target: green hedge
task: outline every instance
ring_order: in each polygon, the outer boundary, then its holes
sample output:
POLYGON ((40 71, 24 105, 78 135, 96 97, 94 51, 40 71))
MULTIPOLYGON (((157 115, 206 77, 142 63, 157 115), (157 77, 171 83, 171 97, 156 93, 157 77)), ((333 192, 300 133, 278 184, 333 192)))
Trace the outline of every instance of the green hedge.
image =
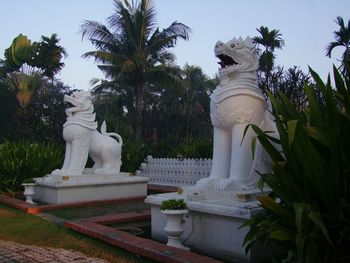
POLYGON ((64 155, 64 149, 63 145, 52 142, 42 143, 35 143, 23 141, 17 142, 11 142, 7 141, 0 145, 0 192, 8 192, 19 191, 21 188, 21 184, 25 179, 35 177, 41 177, 59 167, 62 163, 64 155))

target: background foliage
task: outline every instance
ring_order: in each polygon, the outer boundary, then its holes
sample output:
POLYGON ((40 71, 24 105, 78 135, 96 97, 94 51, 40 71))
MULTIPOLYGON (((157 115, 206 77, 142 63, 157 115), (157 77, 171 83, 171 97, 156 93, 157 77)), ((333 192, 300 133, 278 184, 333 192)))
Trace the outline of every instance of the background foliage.
POLYGON ((64 150, 63 145, 52 142, 40 143, 32 143, 27 141, 11 142, 6 141, 0 145, 0 192, 12 192, 21 190, 21 184, 26 178, 41 177, 49 173, 60 166, 63 160, 64 150))

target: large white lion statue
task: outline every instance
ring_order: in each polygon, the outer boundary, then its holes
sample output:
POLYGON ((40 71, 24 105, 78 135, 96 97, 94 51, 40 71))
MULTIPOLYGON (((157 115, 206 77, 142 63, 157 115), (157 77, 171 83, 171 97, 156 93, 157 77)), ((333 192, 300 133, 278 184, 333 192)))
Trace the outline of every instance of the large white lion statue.
POLYGON ((235 38, 226 43, 219 41, 216 44, 214 49, 216 57, 220 60, 219 64, 221 67, 219 71, 220 83, 213 92, 210 97, 211 101, 210 110, 211 121, 214 127, 213 152, 212 169, 209 177, 202 179, 197 182, 196 187, 200 188, 222 190, 247 190, 255 188, 258 180, 258 176, 256 170, 260 172, 268 172, 271 168, 271 162, 259 144, 254 158, 253 159, 251 148, 251 143, 254 133, 249 129, 242 141, 245 129, 248 124, 255 124, 259 126, 264 130, 276 131, 274 120, 268 108, 268 103, 258 86, 257 73, 259 58, 253 43, 248 36, 245 40, 235 38))
POLYGON ((105 121, 101 126, 101 133, 97 131, 97 123, 95 120, 94 108, 92 102, 90 92, 80 91, 76 91, 71 96, 65 95, 63 100, 68 106, 66 110, 67 119, 63 126, 63 137, 66 142, 65 156, 64 163, 61 169, 54 170, 51 174, 55 175, 76 176, 84 173, 105 174, 116 174, 120 173, 122 145, 122 139, 117 133, 107 133, 105 121), (84 169, 87 161, 89 153, 94 162, 93 168, 84 169), (115 137, 119 140, 117 141, 110 137, 115 137))

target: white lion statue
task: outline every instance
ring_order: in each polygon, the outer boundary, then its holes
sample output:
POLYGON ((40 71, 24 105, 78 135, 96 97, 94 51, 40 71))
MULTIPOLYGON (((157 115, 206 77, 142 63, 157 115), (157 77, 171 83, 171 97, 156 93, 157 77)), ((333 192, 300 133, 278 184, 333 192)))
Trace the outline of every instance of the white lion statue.
POLYGON ((255 158, 253 158, 251 150, 251 141, 255 134, 249 129, 243 141, 242 140, 245 129, 248 124, 255 124, 259 126, 264 130, 276 131, 275 125, 272 114, 269 111, 267 102, 261 90, 259 89, 256 71, 258 67, 259 58, 253 43, 248 36, 245 40, 235 38, 226 43, 219 41, 216 43, 214 51, 219 60, 219 71, 220 83, 210 96, 211 100, 210 110, 211 121, 214 127, 213 152, 212 169, 209 177, 202 179, 197 182, 196 187, 200 188, 222 190, 236 190, 234 189, 246 190, 256 188, 258 177, 256 170, 260 172, 266 172, 271 171, 271 162, 262 148, 261 145, 257 145, 257 149, 255 158))
POLYGON ((76 176, 84 173, 105 174, 118 174, 122 163, 121 159, 122 145, 122 140, 121 136, 115 133, 107 133, 105 121, 101 126, 101 133, 97 131, 97 123, 95 120, 95 115, 90 93, 89 91, 75 91, 71 96, 64 95, 64 102, 69 106, 66 110, 67 119, 63 126, 63 137, 66 143, 64 163, 61 169, 54 170, 51 174, 55 175, 76 176), (94 162, 93 168, 84 169, 87 161, 89 153, 94 162), (119 140, 117 141, 110 137, 115 137, 119 140))

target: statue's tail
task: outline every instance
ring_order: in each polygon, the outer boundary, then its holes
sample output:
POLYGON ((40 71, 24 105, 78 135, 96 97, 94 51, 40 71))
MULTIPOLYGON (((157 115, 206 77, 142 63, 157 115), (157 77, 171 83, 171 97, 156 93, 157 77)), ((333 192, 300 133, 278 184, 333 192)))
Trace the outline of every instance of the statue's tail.
POLYGON ((106 130, 107 130, 106 123, 104 120, 101 126, 101 130, 100 128, 102 134, 112 137, 115 137, 118 141, 121 147, 123 145, 123 141, 121 136, 119 134, 115 133, 107 133, 106 130))

